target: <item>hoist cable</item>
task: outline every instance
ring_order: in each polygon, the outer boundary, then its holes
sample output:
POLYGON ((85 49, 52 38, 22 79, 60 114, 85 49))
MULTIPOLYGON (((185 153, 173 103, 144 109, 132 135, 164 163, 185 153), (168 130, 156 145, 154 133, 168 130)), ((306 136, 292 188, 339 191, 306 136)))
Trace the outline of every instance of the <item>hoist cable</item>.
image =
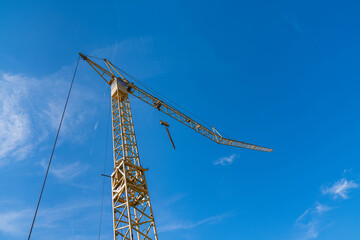
MULTIPOLYGON (((170 103, 169 106, 173 105, 185 112, 190 116, 200 122, 204 125, 208 127, 206 128, 212 129, 213 125, 205 121, 198 116, 192 113, 186 109, 175 103, 175 102, 168 98, 164 96, 147 85, 122 69, 121 68, 116 66, 117 65, 113 65, 115 68, 124 74, 143 87, 156 96, 160 99, 164 99, 170 103)), ((215 129, 223 135, 221 136, 226 138, 227 135, 223 132, 217 129, 215 129)), ((96 59, 105 60, 105 59, 93 56, 87 55, 87 57, 95 58, 96 59)))
MULTIPOLYGON (((110 114, 108 116, 107 132, 106 137, 105 157, 104 158, 104 168, 103 172, 105 175, 106 169, 106 164, 108 149, 109 130, 110 122, 110 114)), ((101 206, 100 213, 99 230, 99 240, 100 240, 101 236, 101 228, 102 222, 103 204, 104 194, 105 178, 103 177, 102 187, 102 191, 101 206)), ((110 113, 110 108, 109 107, 109 111, 110 113)), ((111 104, 110 105, 111 107, 111 104)))
POLYGON ((68 101, 70 96, 74 81, 77 70, 79 64, 80 56, 79 56, 73 76, 70 87, 65 104, 60 122, 55 140, 52 150, 48 165, 47 169, 43 183, 39 198, 37 204, 32 223, 29 233, 28 238, 28 240, 30 240, 32 232, 37 214, 41 200, 45 185, 49 171, 53 156, 56 145, 60 131, 65 113, 68 103, 68 101))
MULTIPOLYGON (((212 126, 213 127, 211 124, 205 121, 196 115, 187 110, 174 102, 170 99, 164 96, 155 90, 148 86, 144 83, 137 79, 133 76, 122 69, 114 65, 112 65, 116 68, 121 72, 126 75, 130 78, 155 95, 160 98, 162 98, 166 100, 185 112, 189 115, 196 119, 204 125, 207 125, 210 130, 212 126)), ((224 134, 223 134, 224 136, 226 135, 224 134)), ((169 105, 171 106, 170 103, 169 105)))
POLYGON ((85 56, 97 59, 104 60, 105 60, 105 59, 98 57, 87 55, 85 56))
MULTIPOLYGON (((134 81, 146 89, 154 95, 161 99, 162 98, 166 100, 185 112, 189 115, 196 119, 204 125, 207 125, 209 129, 210 128, 213 126, 199 117, 193 114, 189 111, 177 104, 175 102, 164 96, 150 87, 148 86, 144 83, 125 71, 119 67, 118 67, 115 65, 113 65, 115 68, 121 72, 126 75, 134 81)), ((89 55, 85 55, 88 57, 96 59, 105 60, 104 58, 97 57, 89 55)))

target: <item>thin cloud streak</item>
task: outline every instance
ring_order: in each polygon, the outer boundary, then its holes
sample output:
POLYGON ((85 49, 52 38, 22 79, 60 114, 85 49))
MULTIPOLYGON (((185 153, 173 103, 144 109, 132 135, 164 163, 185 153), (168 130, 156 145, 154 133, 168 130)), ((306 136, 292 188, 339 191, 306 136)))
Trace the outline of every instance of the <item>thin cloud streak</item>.
POLYGON ((19 210, 9 211, 2 213, 0 213, 0 232, 2 232, 9 235, 16 236, 21 236, 25 233, 21 230, 23 229, 27 229, 27 226, 30 222, 31 218, 31 214, 34 212, 30 209, 22 209, 24 210, 19 210))
POLYGON ((177 222, 171 223, 167 225, 159 226, 159 232, 167 232, 179 230, 185 230, 190 229, 206 224, 210 224, 217 223, 230 216, 230 214, 229 213, 225 213, 220 215, 210 217, 194 222, 182 221, 184 222, 177 222))
MULTIPOLYGON (((62 228, 71 221, 77 220, 82 222, 84 218, 86 219, 89 212, 88 210, 98 206, 99 202, 86 200, 84 201, 68 202, 64 204, 60 204, 53 207, 44 208, 40 209, 37 219, 36 228, 39 229, 49 229, 62 228)), ((34 213, 34 209, 30 208, 26 208, 19 210, 17 206, 12 208, 14 210, 6 211, 0 213, 0 232, 6 235, 17 237, 25 236, 28 232, 32 218, 34 213)))
POLYGON ((333 209, 331 208, 333 207, 329 207, 325 205, 318 203, 317 202, 317 206, 315 208, 317 213, 320 214, 327 212, 333 209))
POLYGON ((155 43, 153 37, 145 36, 134 38, 129 38, 108 46, 94 50, 89 54, 96 57, 105 58, 105 57, 119 67, 126 69, 128 73, 135 72, 134 66, 136 66, 136 77, 143 80, 163 73, 168 70, 168 62, 164 57, 160 58, 154 55, 155 43), (122 60, 126 59, 126 62, 122 61, 122 60))
POLYGON ((180 193, 182 194, 178 194, 171 197, 163 202, 164 205, 166 206, 174 204, 178 202, 188 196, 188 194, 186 193, 180 193))
MULTIPOLYGON (((60 164, 54 165, 50 171, 50 173, 60 180, 66 181, 67 180, 71 180, 83 174, 88 170, 89 166, 84 164, 79 161, 78 161, 68 164, 60 164)), ((47 168, 47 164, 44 160, 40 162, 40 165, 45 169, 47 168)))
POLYGON ((285 21, 297 32, 303 35, 305 34, 304 27, 303 25, 295 15, 291 14, 285 14, 282 16, 285 21))

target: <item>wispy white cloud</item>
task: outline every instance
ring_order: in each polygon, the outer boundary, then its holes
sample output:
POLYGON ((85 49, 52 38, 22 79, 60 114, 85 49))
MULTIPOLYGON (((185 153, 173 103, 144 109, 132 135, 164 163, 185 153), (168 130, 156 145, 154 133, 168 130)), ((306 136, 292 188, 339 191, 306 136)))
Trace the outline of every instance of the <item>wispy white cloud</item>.
POLYGON ((316 206, 312 208, 307 209, 304 213, 300 215, 300 217, 295 221, 298 222, 299 222, 305 219, 306 217, 311 216, 318 216, 333 209, 333 208, 326 205, 322 204, 318 202, 315 203, 316 206))
POLYGON ((33 146, 29 141, 32 136, 32 132, 30 128, 30 120, 29 115, 23 102, 27 101, 28 93, 28 86, 32 79, 24 77, 20 75, 11 75, 3 73, 0 73, 0 149, 0 165, 4 164, 10 161, 9 159, 5 160, 8 157, 17 160, 25 159, 25 157, 31 150, 33 146))
MULTIPOLYGON (((52 229, 52 230, 61 228, 63 233, 64 228, 68 227, 69 222, 77 222, 82 223, 85 225, 90 223, 85 220, 89 218, 89 214, 93 215, 90 210, 94 211, 93 207, 99 207, 99 203, 95 201, 83 200, 85 201, 72 201, 50 207, 40 208, 39 210, 35 229, 43 229, 52 229)), ((32 219, 34 213, 34 209, 30 208, 19 209, 19 205, 12 206, 12 210, 8 210, 0 212, 0 234, 7 236, 12 236, 12 240, 19 237, 23 238, 28 232, 32 219)), ((72 235, 77 233, 68 233, 72 235)), ((45 240, 50 238, 41 238, 45 240)))
POLYGON ((30 224, 31 219, 31 215, 34 212, 30 209, 17 209, 17 210, 2 212, 4 213, 0 213, 0 232, 2 232, 8 235, 16 236, 20 236, 24 235, 24 229, 28 229, 28 225, 30 224))
MULTIPOLYGON (((69 80, 73 71, 73 67, 63 67, 57 72, 48 76, 40 78, 36 78, 18 74, 4 73, 0 71, 0 166, 19 160, 29 158, 39 144, 44 141, 50 132, 55 133, 58 127, 65 102, 65 98, 70 84, 69 80)), ((85 107, 88 106, 97 106, 101 99, 98 94, 91 90, 86 86, 80 84, 76 84, 73 90, 69 105, 66 113, 61 133, 61 141, 65 140, 73 142, 81 142, 88 129, 83 126, 86 122, 90 123, 91 116, 97 111, 97 107, 85 107), (84 128, 79 130, 79 125, 84 128)))
POLYGON ((210 217, 197 221, 193 222, 189 221, 181 221, 183 222, 176 221, 172 223, 170 223, 166 225, 160 225, 158 229, 159 229, 159 232, 166 232, 179 230, 190 229, 197 227, 201 225, 208 224, 212 224, 217 223, 230 216, 230 214, 229 213, 225 213, 220 215, 210 217))
POLYGON ((91 52, 90 55, 108 59, 112 62, 119 67, 126 69, 126 72, 132 73, 136 72, 136 77, 143 80, 157 75, 165 72, 167 68, 168 64, 166 59, 157 55, 155 49, 154 38, 149 36, 142 36, 144 37, 129 38, 105 47, 97 49, 91 52))
MULTIPOLYGON (((82 79, 76 79, 72 90, 70 99, 67 107, 65 116, 61 131, 61 138, 74 143, 81 142, 86 134, 86 123, 90 125, 93 121, 93 117, 98 110, 99 103, 104 103, 107 99, 101 96, 101 92, 96 92, 81 81, 82 79)), ((70 80, 74 71, 73 66, 61 67, 63 68, 47 77, 45 82, 44 78, 39 80, 43 86, 41 87, 46 89, 46 93, 42 92, 38 93, 43 95, 42 98, 47 100, 43 110, 39 114, 44 123, 53 131, 58 129, 59 124, 65 103, 65 101, 70 85, 70 80)), ((76 77, 80 78, 80 74, 76 77)))
POLYGON ((319 235, 320 230, 319 227, 319 222, 315 220, 311 220, 306 226, 307 230, 305 235, 303 239, 316 239, 319 235))
POLYGON ((58 178, 64 180, 69 180, 74 178, 84 173, 88 168, 89 167, 85 165, 80 163, 79 161, 66 165, 60 166, 54 166, 54 168, 50 171, 58 178))
POLYGON ((85 201, 76 201, 68 202, 51 207, 45 208, 39 211, 39 220, 37 226, 43 228, 54 228, 62 225, 62 221, 65 219, 69 219, 74 218, 79 219, 85 217, 83 214, 81 217, 80 213, 82 213, 88 209, 99 206, 99 202, 95 201, 83 200, 85 201), (79 214, 79 216, 76 215, 79 214))
POLYGON ((232 154, 232 155, 225 157, 223 157, 215 161, 214 160, 214 165, 219 165, 226 166, 232 164, 235 159, 237 156, 236 154, 232 154))
POLYGON ((178 194, 177 194, 165 200, 162 204, 167 205, 165 206, 171 205, 178 202, 183 199, 187 196, 189 195, 186 193, 180 193, 178 194))
POLYGON ((166 198, 160 203, 161 207, 158 208, 157 217, 158 221, 157 224, 157 228, 158 232, 168 232, 180 230, 187 230, 192 229, 198 227, 202 225, 212 224, 220 222, 224 219, 231 217, 234 214, 230 211, 217 215, 209 216, 202 219, 194 220, 187 220, 178 215, 179 211, 177 210, 186 204, 182 200, 189 194, 186 193, 179 193, 173 196, 166 199, 166 198))
POLYGON ((327 206, 323 204, 321 204, 317 202, 316 204, 315 211, 316 213, 320 214, 320 215, 333 209, 332 207, 327 206))
MULTIPOLYGON (((0 71, 0 166, 15 160, 27 159, 41 141, 57 129, 65 102, 67 92, 74 69, 73 65, 70 66, 64 66, 54 73, 44 77, 38 78, 30 77, 23 74, 4 73, 0 71)), ((137 38, 129 38, 106 47, 95 50, 90 54, 110 59, 127 69, 130 73, 136 69, 137 75, 140 79, 148 78, 164 72, 166 63, 166 58, 154 56, 154 39, 151 37, 141 37, 137 38), (127 60, 123 62, 115 60, 119 57, 127 60)), ((71 97, 62 128, 59 144, 63 141, 68 141, 81 143, 86 135, 86 128, 83 126, 96 112, 100 102, 108 99, 101 96, 85 84, 75 82, 71 97), (80 131, 78 126, 82 126, 83 131, 80 131)), ((93 128, 97 129, 98 123, 93 128)))
MULTIPOLYGON (((334 209, 334 207, 329 207, 328 205, 322 204, 318 202, 315 202, 315 206, 308 209, 295 220, 295 225, 305 231, 300 237, 299 239, 304 240, 316 239, 322 231, 332 224, 326 224, 324 218, 321 216, 325 213, 330 211, 334 209)), ((351 189, 358 188, 358 184, 351 180, 349 181, 343 178, 335 182, 332 186, 328 187, 322 187, 320 192, 324 195, 331 195, 333 199, 339 198, 346 199, 350 197, 348 195, 351 189)))
POLYGON ((305 234, 299 238, 303 240, 315 239, 317 238, 319 234, 323 229, 323 228, 321 224, 320 216, 324 213, 331 210, 332 208, 323 204, 316 202, 316 206, 308 209, 296 219, 296 226, 300 227, 300 228, 305 230, 305 234))
POLYGON ((293 14, 283 14, 283 18, 294 30, 301 34, 305 34, 304 27, 304 26, 301 22, 298 17, 297 17, 293 14))
POLYGON ((330 187, 323 187, 321 191, 323 195, 329 194, 330 195, 335 199, 341 197, 342 199, 346 199, 350 197, 348 195, 351 189, 355 189, 359 187, 359 185, 352 180, 348 181, 347 179, 343 178, 342 179, 336 182, 330 187))
MULTIPOLYGON (((54 175, 57 178, 64 181, 71 180, 83 174, 88 170, 89 166, 80 162, 81 161, 74 161, 76 162, 65 164, 54 164, 50 170, 50 174, 54 175)), ((46 163, 44 159, 43 161, 40 162, 40 164, 45 170, 47 167, 47 161, 46 163)))

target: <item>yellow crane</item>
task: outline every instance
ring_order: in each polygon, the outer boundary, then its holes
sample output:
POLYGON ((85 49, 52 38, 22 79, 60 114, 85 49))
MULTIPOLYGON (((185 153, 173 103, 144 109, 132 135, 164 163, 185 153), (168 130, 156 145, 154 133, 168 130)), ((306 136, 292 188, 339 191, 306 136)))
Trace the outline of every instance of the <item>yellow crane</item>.
POLYGON ((126 79, 118 68, 106 59, 102 59, 108 69, 106 69, 93 61, 83 54, 79 53, 82 59, 86 61, 111 87, 112 130, 113 134, 113 148, 114 170, 111 176, 113 216, 114 240, 120 239, 127 240, 137 240, 158 239, 153 212, 151 204, 145 176, 146 169, 141 167, 129 99, 129 94, 134 96, 199 133, 219 144, 267 152, 272 152, 272 149, 222 137, 215 128, 209 129, 176 109, 165 101, 149 93, 142 88, 126 79))

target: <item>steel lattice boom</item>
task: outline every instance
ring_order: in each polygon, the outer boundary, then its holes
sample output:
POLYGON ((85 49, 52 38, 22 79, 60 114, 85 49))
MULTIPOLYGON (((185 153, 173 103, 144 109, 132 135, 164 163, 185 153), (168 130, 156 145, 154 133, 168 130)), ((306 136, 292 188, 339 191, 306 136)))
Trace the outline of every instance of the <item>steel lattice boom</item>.
POLYGON ((220 144, 236 147, 268 152, 272 152, 273 149, 252 144, 246 143, 241 141, 225 138, 220 135, 214 128, 211 130, 171 106, 167 103, 149 93, 133 83, 128 81, 116 68, 112 63, 105 59, 103 59, 109 69, 108 71, 102 67, 88 58, 84 55, 80 53, 83 59, 87 61, 95 70, 108 84, 112 83, 113 79, 119 79, 124 87, 125 87, 126 91, 139 99, 156 108, 164 113, 180 122, 213 141, 220 144))
POLYGON ((111 176, 112 184, 112 195, 114 230, 114 239, 133 240, 137 240, 158 239, 155 223, 145 176, 146 169, 141 167, 138 151, 130 106, 129 99, 129 93, 166 114, 206 137, 217 143, 225 145, 267 152, 272 152, 272 149, 222 137, 214 128, 210 129, 206 127, 182 113, 158 97, 154 96, 133 83, 128 81, 118 70, 112 63, 105 59, 102 59, 108 68, 108 70, 91 60, 83 54, 79 53, 83 60, 85 60, 111 87, 112 120, 114 156, 114 171, 111 176))

